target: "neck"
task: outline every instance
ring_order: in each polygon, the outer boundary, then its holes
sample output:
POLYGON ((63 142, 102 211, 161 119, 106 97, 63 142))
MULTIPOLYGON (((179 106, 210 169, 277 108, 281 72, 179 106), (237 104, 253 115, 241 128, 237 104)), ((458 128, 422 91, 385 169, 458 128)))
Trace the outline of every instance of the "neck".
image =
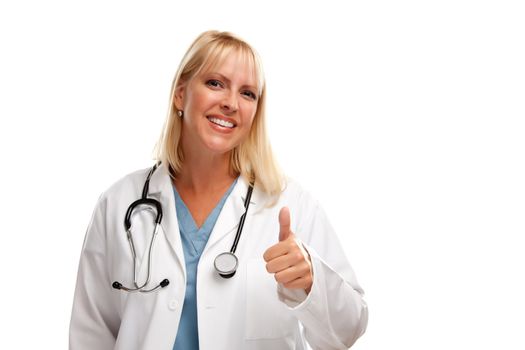
POLYGON ((175 184, 178 189, 182 189, 196 196, 203 195, 207 195, 221 191, 230 186, 237 176, 231 173, 230 174, 229 153, 221 154, 215 154, 199 152, 189 154, 185 152, 184 157, 184 162, 181 171, 175 175, 175 184))

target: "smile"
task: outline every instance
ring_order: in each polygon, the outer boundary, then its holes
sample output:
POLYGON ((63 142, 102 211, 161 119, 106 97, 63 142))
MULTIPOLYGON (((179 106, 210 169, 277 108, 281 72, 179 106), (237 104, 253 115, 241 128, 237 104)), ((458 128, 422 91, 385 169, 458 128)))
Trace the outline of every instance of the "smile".
POLYGON ((234 128, 235 126, 233 123, 225 120, 214 117, 207 117, 208 120, 214 124, 227 128, 234 128))

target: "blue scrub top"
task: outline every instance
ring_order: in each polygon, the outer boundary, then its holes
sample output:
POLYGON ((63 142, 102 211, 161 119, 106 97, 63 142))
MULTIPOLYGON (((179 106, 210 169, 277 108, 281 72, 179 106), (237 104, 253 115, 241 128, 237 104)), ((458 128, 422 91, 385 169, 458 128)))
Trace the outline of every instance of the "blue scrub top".
POLYGON ((214 208, 200 228, 198 228, 193 219, 190 212, 178 193, 174 185, 173 187, 175 198, 177 218, 179 226, 185 261, 187 277, 185 296, 181 317, 174 345, 172 350, 193 349, 199 349, 198 335, 196 285, 197 266, 201 255, 223 206, 227 198, 235 186, 237 178, 226 192, 215 208, 214 208))

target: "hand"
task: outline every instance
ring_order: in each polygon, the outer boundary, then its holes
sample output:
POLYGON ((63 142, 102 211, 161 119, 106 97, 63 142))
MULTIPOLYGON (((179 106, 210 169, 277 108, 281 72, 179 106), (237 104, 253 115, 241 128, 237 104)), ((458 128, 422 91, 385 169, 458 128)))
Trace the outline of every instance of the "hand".
POLYGON ((290 229, 290 213, 288 207, 284 207, 280 210, 279 217, 280 230, 279 237, 279 242, 266 250, 263 257, 266 262, 266 268, 269 273, 274 273, 276 281, 283 284, 285 288, 296 289, 303 289, 309 294, 313 281, 313 277, 311 261, 308 254, 290 229))

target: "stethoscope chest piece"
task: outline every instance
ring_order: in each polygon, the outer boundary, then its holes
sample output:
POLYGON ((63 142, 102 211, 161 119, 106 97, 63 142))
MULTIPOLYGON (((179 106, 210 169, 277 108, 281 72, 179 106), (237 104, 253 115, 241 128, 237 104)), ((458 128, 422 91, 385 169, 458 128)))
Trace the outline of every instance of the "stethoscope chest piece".
POLYGON ((229 252, 225 252, 218 255, 215 259, 214 264, 215 268, 221 277, 226 278, 231 278, 235 274, 238 264, 238 259, 233 253, 229 252))
POLYGON ((215 268, 221 277, 226 278, 230 278, 234 276, 238 266, 238 259, 235 254, 236 250, 243 228, 250 202, 253 189, 253 185, 249 185, 248 189, 244 204, 245 210, 240 219, 237 229, 236 235, 232 246, 229 252, 225 252, 220 254, 215 258, 214 263, 215 268))

